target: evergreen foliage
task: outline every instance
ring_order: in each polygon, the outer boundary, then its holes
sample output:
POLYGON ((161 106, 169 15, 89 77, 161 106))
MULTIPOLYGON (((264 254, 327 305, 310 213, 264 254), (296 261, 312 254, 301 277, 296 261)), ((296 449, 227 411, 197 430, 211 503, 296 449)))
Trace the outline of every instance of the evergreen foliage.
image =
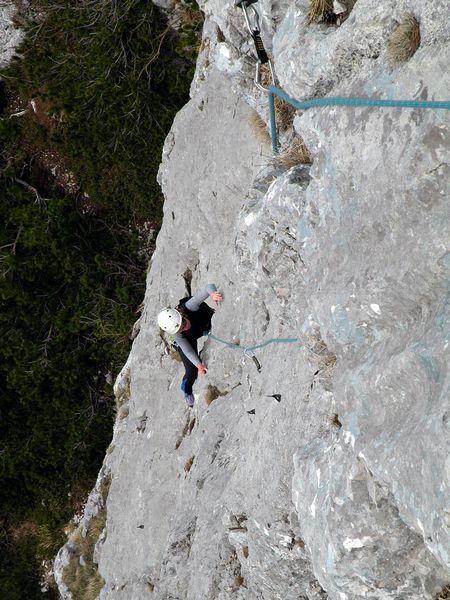
MULTIPOLYGON (((3 225, 0 231, 0 329, 2 338, 0 369, 1 409, 0 431, 2 460, 0 475, 0 504, 3 518, 13 529, 24 520, 46 525, 48 530, 56 533, 57 545, 47 544, 42 555, 51 555, 62 541, 57 525, 68 519, 73 506, 67 506, 68 494, 78 482, 95 477, 111 433, 114 403, 105 380, 107 373, 117 374, 129 350, 128 336, 134 317, 133 308, 142 297, 145 267, 138 251, 137 235, 120 223, 109 224, 106 217, 80 213, 73 198, 61 196, 37 202, 35 194, 15 181, 15 169, 4 156, 0 190, 0 219, 3 225)), ((19 127, 11 128, 11 121, 1 121, 0 142, 9 152, 18 145, 19 127)), ((38 544, 35 527, 25 536, 38 544)))
MULTIPOLYGON (((186 100, 193 66, 186 45, 152 3, 138 0, 68 1, 32 0, 33 20, 21 23, 28 33, 13 64, 3 73, 6 89, 0 84, 0 328, 2 338, 0 360, 0 597, 10 600, 58 597, 52 589, 42 593, 39 583, 39 562, 52 557, 64 540, 62 527, 81 506, 96 476, 111 436, 114 407, 111 383, 129 353, 129 333, 144 291, 146 257, 139 242, 137 227, 143 220, 157 225, 161 217, 162 197, 156 178, 163 142, 176 112, 186 100), (67 191, 51 174, 51 163, 40 158, 48 149, 74 176, 78 190, 67 191), (14 118, 9 114, 29 104, 36 97, 49 111, 44 120, 31 112, 14 118)), ((190 26, 188 39, 191 45, 193 28, 198 28, 198 21, 190 26)))
POLYGON ((121 216, 144 217, 161 214, 161 193, 156 180, 162 145, 175 113, 186 100, 192 63, 176 55, 182 43, 153 4, 137 0, 72 1, 55 4, 49 0, 39 0, 38 5, 45 15, 29 25, 29 32, 17 58, 7 71, 7 80, 24 97, 38 96, 50 103, 52 112, 60 123, 51 136, 51 141, 69 161, 69 166, 77 175, 80 186, 93 202, 121 216))

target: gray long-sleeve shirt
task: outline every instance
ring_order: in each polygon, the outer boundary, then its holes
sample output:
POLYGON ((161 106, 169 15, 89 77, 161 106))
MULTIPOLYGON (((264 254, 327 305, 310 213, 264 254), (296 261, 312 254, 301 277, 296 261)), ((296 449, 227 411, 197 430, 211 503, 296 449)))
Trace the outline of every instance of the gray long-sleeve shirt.
MULTIPOLYGON (((218 290, 214 284, 209 284, 200 290, 189 300, 185 303, 185 307, 190 311, 195 312, 199 310, 201 304, 214 292, 218 290)), ((174 335, 174 340, 187 358, 196 366, 201 363, 201 360, 196 353, 187 339, 183 337, 179 332, 174 335)))

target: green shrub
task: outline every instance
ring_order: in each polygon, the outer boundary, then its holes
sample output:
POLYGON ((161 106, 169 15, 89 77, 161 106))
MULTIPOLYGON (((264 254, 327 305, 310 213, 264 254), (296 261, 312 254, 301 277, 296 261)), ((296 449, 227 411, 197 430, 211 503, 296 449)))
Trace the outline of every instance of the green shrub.
POLYGON ((201 42, 201 31, 203 23, 203 16, 195 0, 177 0, 174 6, 174 11, 173 22, 180 35, 180 39, 176 49, 177 54, 188 59, 195 59, 199 53, 201 42))
MULTIPOLYGON (((40 592, 39 562, 52 557, 62 538, 62 528, 84 500, 95 479, 111 437, 115 403, 109 381, 119 372, 129 351, 129 333, 135 318, 134 310, 144 295, 146 260, 137 230, 139 223, 150 222, 157 228, 162 212, 162 197, 156 178, 163 142, 176 112, 187 99, 193 62, 176 53, 181 37, 169 28, 165 18, 152 3, 135 0, 94 2, 34 0, 22 15, 26 37, 15 60, 3 73, 0 95, 0 290, 1 309, 0 384, 2 395, 0 429, 2 458, 0 476, 0 515, 4 528, 0 561, 0 597, 10 600, 58 597, 55 591, 40 592), (54 160, 74 177, 75 190, 65 186, 51 174, 54 160), (29 110, 23 117, 8 117, 19 105, 29 110), (38 112, 30 110, 30 99, 37 98, 38 112), (25 532, 16 538, 10 534, 15 531, 25 532)), ((94 594, 99 582, 95 577, 89 585, 94 594)))
POLYGON ((162 144, 177 110, 188 98, 192 61, 174 57, 181 43, 180 36, 168 27, 166 20, 152 3, 129 0, 120 3, 110 0, 100 3, 79 4, 67 1, 56 4, 45 0, 36 3, 45 13, 28 24, 29 34, 20 49, 20 55, 5 73, 9 87, 26 100, 36 96, 47 102, 59 120, 48 141, 66 157, 82 189, 95 205, 114 212, 122 219, 161 217, 161 194, 156 179, 162 144))

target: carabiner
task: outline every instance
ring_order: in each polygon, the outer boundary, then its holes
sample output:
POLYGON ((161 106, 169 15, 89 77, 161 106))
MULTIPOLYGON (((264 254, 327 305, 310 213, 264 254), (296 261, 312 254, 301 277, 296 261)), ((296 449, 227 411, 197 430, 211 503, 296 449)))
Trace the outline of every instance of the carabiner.
POLYGON ((252 359, 259 373, 261 372, 262 367, 253 351, 248 349, 249 348, 245 348, 244 351, 244 355, 247 357, 252 359))
MULTIPOLYGON (((260 28, 259 13, 253 5, 254 1, 243 0, 235 5, 240 6, 243 12, 247 28, 253 40, 255 47, 256 58, 260 65, 263 64, 270 63, 269 58, 260 35, 260 28), (251 9, 252 14, 251 16, 248 9, 251 9)), ((258 71, 255 79, 256 85, 260 84, 259 79, 259 73, 258 71)), ((272 66, 270 65, 273 80, 272 83, 274 83, 273 70, 272 66)))
POLYGON ((259 15, 256 9, 251 5, 247 2, 242 2, 240 6, 241 6, 244 16, 245 21, 249 32, 252 37, 260 34, 260 28, 259 15), (250 15, 247 9, 251 9, 254 21, 254 24, 252 24, 250 15))
POLYGON ((255 3, 259 0, 236 0, 235 2, 235 6, 242 9, 244 4, 246 8, 248 6, 255 3))

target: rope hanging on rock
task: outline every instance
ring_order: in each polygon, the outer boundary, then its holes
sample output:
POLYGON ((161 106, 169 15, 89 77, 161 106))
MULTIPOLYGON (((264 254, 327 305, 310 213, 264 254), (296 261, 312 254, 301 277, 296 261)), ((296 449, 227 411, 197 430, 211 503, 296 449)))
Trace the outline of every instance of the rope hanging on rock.
POLYGON ((434 101, 381 99, 361 98, 329 97, 317 98, 304 101, 298 101, 292 98, 285 92, 281 89, 271 84, 268 90, 299 110, 322 106, 343 106, 366 107, 383 107, 404 108, 435 109, 450 109, 450 101, 434 101))
POLYGON ((259 373, 261 370, 261 366, 254 353, 254 350, 262 348, 270 344, 275 343, 295 343, 300 341, 300 338, 271 338, 263 342, 250 346, 242 346, 236 343, 222 339, 216 336, 209 332, 208 337, 231 348, 239 350, 243 352, 247 356, 252 359, 256 366, 259 373))
MULTIPOLYGON (((268 86, 269 100, 269 110, 271 122, 276 119, 275 108, 274 104, 271 98, 274 94, 298 110, 303 110, 315 107, 328 106, 376 107, 401 108, 432 109, 450 109, 450 101, 436 101, 380 99, 364 98, 355 98, 327 97, 311 99, 301 102, 292 98, 280 88, 274 85, 268 86)), ((278 149, 278 144, 276 128, 271 126, 272 142, 272 147, 278 149)))
POLYGON ((270 113, 272 148, 274 154, 278 154, 277 141, 277 136, 275 110, 275 99, 273 94, 265 87, 261 84, 261 65, 266 64, 269 66, 272 83, 275 84, 275 76, 272 63, 266 51, 261 38, 260 34, 259 13, 253 5, 259 0, 236 0, 235 5, 242 9, 247 28, 255 44, 256 61, 254 83, 262 91, 268 93, 270 113), (247 9, 251 9, 252 17, 250 15, 247 9), (250 22, 253 16, 254 23, 250 22))
POLYGON ((250 33, 255 42, 257 59, 256 66, 255 85, 260 89, 268 93, 271 137, 272 141, 272 149, 274 154, 278 154, 278 142, 274 96, 277 96, 298 110, 304 110, 315 107, 330 106, 375 107, 400 108, 427 109, 450 109, 450 100, 438 101, 379 99, 363 98, 329 97, 315 98, 301 102, 291 97, 283 90, 275 85, 276 79, 271 61, 268 57, 260 37, 259 15, 254 5, 258 0, 237 0, 235 4, 243 10, 245 20, 250 33), (271 76, 273 83, 266 88, 261 84, 260 67, 265 63, 269 64, 271 76), (248 9, 250 7, 255 21, 255 26, 251 25, 248 9), (257 43, 254 36, 255 31, 259 37, 257 43))

